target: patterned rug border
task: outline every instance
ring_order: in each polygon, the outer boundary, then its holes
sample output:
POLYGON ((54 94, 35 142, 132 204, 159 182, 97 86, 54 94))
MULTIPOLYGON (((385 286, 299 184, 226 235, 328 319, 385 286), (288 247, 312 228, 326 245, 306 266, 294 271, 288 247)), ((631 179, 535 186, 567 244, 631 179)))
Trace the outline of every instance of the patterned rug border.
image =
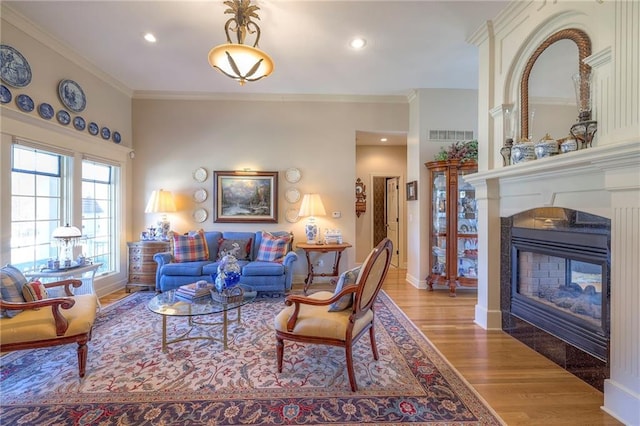
MULTIPOLYGON (((394 341, 403 333, 393 333, 394 327, 402 327, 408 336, 417 343, 440 374, 455 390, 457 398, 476 416, 465 421, 442 422, 435 417, 431 420, 420 410, 421 394, 383 395, 378 391, 361 390, 355 395, 329 388, 325 393, 316 389, 293 389, 279 393, 275 399, 272 391, 259 392, 253 388, 249 395, 243 395, 236 390, 221 393, 212 399, 210 394, 196 399, 192 392, 149 392, 114 394, 90 394, 92 402, 76 401, 55 398, 28 404, 3 402, 0 408, 0 422, 8 409, 13 412, 12 419, 17 420, 16 413, 22 412, 21 422, 32 420, 48 407, 58 414, 52 416, 59 421, 69 420, 69 413, 75 413, 72 423, 54 422, 49 424, 116 424, 124 419, 131 424, 340 424, 382 424, 389 425, 407 423, 426 425, 479 425, 506 424, 415 324, 405 314, 386 293, 381 292, 378 302, 386 307, 386 314, 376 317, 394 341), (363 405, 370 405, 372 400, 387 400, 379 406, 366 408, 372 413, 386 409, 385 419, 382 423, 375 416, 363 417, 363 405), (132 423, 129 413, 133 407, 140 413, 132 423), (170 412, 172 421, 167 422, 166 415, 170 412), (164 409, 159 409, 158 404, 165 405, 164 409), (86 422, 92 418, 98 422, 86 422), (310 407, 316 407, 312 413, 310 407)), ((106 322, 129 304, 143 303, 154 293, 135 292, 103 309, 96 324, 106 322)), ((2 364, 9 363, 25 355, 25 350, 2 355, 2 364)), ((410 365, 413 375, 421 381, 428 380, 427 374, 420 374, 425 365, 410 365)), ((419 383, 425 389, 429 383, 419 383)))

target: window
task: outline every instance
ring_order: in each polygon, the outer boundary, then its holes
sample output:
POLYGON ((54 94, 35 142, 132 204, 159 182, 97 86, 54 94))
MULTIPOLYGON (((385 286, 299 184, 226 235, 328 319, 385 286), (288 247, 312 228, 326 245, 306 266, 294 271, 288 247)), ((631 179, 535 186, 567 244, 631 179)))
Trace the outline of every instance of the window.
POLYGON ((34 270, 46 265, 47 261, 58 257, 58 247, 52 244, 51 235, 55 229, 68 223, 82 228, 82 238, 79 246, 74 248, 74 257, 82 253, 90 261, 104 263, 97 273, 117 272, 119 266, 117 255, 118 240, 116 207, 118 198, 119 167, 91 159, 80 160, 78 156, 67 155, 21 144, 13 144, 12 149, 11 192, 11 223, 10 262, 22 271, 34 270), (74 188, 73 182, 81 182, 81 188, 74 188))
POLYGON ((82 231, 85 244, 85 256, 94 262, 100 262, 104 264, 99 271, 111 271, 115 269, 116 261, 116 245, 117 239, 110 237, 116 234, 115 205, 115 198, 116 190, 115 179, 118 169, 113 166, 84 159, 82 163, 82 231))

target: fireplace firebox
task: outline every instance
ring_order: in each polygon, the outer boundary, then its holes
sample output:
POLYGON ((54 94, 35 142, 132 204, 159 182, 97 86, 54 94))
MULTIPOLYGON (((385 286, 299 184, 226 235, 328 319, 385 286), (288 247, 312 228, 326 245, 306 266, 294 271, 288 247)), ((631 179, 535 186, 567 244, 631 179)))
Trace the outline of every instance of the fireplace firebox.
POLYGON ((608 376, 609 329, 610 263, 610 223, 608 219, 568 209, 554 208, 541 208, 518 214, 509 218, 503 218, 502 237, 502 292, 503 329, 523 342, 596 387, 602 389, 604 379, 608 376))

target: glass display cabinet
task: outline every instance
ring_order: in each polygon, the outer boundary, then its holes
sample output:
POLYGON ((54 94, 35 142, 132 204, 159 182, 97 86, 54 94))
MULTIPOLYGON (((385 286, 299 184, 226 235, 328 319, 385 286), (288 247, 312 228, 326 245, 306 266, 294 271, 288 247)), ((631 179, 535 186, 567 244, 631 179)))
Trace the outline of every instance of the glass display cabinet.
POLYGON ((430 242, 431 249, 429 257, 430 271, 427 280, 429 291, 433 291, 433 284, 449 286, 451 298, 456 296, 456 287, 477 287, 477 211, 474 186, 464 182, 463 175, 477 172, 477 165, 475 161, 467 161, 463 163, 455 159, 450 160, 429 162, 425 164, 430 173, 430 199, 432 204, 431 211, 430 242))

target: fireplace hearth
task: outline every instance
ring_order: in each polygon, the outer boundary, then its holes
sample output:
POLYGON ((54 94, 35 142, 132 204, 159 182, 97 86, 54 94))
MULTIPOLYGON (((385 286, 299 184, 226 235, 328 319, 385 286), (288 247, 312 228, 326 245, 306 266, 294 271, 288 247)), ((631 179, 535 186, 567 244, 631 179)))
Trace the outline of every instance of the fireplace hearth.
POLYGON ((527 211, 502 220, 502 248, 501 301, 503 316, 503 329, 513 336, 602 391, 604 379, 608 378, 609 332, 610 260, 610 223, 608 219, 568 209, 556 208, 540 208, 527 211))

